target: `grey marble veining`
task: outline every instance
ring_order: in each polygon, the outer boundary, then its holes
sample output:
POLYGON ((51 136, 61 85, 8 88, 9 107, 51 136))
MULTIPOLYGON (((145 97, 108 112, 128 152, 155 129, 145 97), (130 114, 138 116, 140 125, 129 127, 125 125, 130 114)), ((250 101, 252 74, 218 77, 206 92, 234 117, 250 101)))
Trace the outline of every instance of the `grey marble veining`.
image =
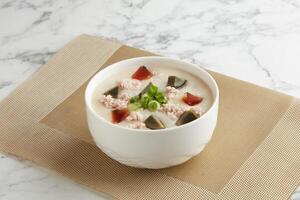
MULTIPOLYGON (((300 1, 296 0, 186 0, 161 1, 157 0, 114 1, 102 0, 92 1, 78 0, 0 0, 0 99, 2 99, 43 64, 65 44, 79 34, 86 33, 105 37, 167 56, 178 58, 201 65, 213 70, 294 96, 300 97, 300 1)), ((0 158, 0 199, 102 199, 98 195, 66 179, 20 159, 2 154, 0 158)), ((300 200, 300 189, 291 198, 300 200)))

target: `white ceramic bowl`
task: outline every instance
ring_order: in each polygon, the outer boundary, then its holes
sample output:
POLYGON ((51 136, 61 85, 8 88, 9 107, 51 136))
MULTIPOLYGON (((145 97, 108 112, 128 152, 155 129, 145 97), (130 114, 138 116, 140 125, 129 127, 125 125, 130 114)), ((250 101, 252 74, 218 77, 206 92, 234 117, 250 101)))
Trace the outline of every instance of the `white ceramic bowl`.
POLYGON ((91 79, 86 89, 85 96, 86 109, 89 129, 96 144, 100 149, 110 157, 115 160, 126 165, 141 168, 150 168, 155 169, 173 166, 180 164, 188 160, 202 151, 211 138, 217 121, 219 98, 219 92, 218 87, 215 81, 206 71, 195 65, 169 58, 153 56, 154 57, 142 57, 125 60, 115 63, 100 71, 91 79), (207 84, 211 91, 213 96, 213 103, 209 110, 203 115, 197 119, 181 126, 157 130, 151 130, 131 129, 113 124, 103 118, 97 114, 92 107, 92 101, 93 93, 96 87, 107 78, 118 75, 118 71, 125 68, 134 69, 142 65, 148 66, 153 68, 166 66, 170 68, 180 69, 191 73, 203 80, 207 84))

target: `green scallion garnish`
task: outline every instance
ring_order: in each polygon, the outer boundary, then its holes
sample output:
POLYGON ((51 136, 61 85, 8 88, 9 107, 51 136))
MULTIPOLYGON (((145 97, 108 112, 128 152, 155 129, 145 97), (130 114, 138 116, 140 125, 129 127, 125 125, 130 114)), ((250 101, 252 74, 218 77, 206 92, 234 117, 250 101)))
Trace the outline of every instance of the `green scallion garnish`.
POLYGON ((137 110, 141 108, 146 109, 153 112, 154 111, 158 109, 159 109, 160 106, 166 103, 167 103, 167 99, 164 94, 163 92, 159 91, 157 86, 156 86, 150 82, 143 90, 139 95, 131 97, 129 101, 130 103, 128 106, 130 110, 137 110))
POLYGON ((152 112, 153 112, 160 108, 160 106, 159 102, 155 100, 151 100, 148 104, 148 110, 152 112))

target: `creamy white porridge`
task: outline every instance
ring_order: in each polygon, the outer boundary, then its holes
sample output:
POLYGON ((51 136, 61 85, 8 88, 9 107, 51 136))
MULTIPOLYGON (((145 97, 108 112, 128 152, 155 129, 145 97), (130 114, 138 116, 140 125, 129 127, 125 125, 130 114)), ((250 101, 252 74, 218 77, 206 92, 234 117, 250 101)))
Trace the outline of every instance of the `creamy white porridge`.
POLYGON ((142 66, 132 70, 123 70, 99 84, 94 92, 92 105, 97 114, 108 121, 123 126, 136 129, 159 129, 177 126, 187 123, 196 119, 205 113, 210 107, 213 101, 211 92, 207 85, 202 80, 187 72, 180 70, 176 70, 172 68, 162 67, 153 69, 150 67, 142 66))

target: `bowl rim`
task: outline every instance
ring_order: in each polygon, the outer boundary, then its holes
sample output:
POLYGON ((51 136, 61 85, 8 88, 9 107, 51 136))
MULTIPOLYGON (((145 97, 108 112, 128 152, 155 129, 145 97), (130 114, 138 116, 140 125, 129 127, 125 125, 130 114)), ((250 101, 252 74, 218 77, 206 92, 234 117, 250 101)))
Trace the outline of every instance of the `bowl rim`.
MULTIPOLYGON (((84 96, 85 102, 86 107, 91 111, 92 115, 103 122, 113 127, 141 134, 142 133, 153 133, 158 134, 156 133, 171 132, 174 130, 181 129, 186 127, 191 126, 196 123, 200 120, 202 120, 208 116, 210 112, 212 112, 213 109, 218 106, 219 102, 219 88, 215 80, 203 67, 177 59, 167 57, 159 56, 144 56, 142 57, 138 57, 126 59, 116 62, 110 65, 99 71, 95 74, 92 77, 89 81, 87 87, 86 87, 84 96), (178 62, 184 65, 189 65, 189 67, 192 67, 197 70, 201 71, 204 75, 208 77, 212 83, 212 87, 214 87, 216 93, 212 104, 208 110, 205 113, 195 120, 191 122, 184 124, 180 126, 176 126, 163 129, 158 129, 154 130, 150 129, 135 129, 123 126, 117 125, 119 124, 114 124, 108 121, 95 112, 92 106, 92 102, 90 98, 88 98, 88 94, 91 89, 93 83, 97 77, 113 68, 117 65, 121 65, 121 64, 135 60, 146 60, 148 59, 156 59, 169 60, 174 62, 178 62)), ((207 85, 207 81, 206 81, 202 79, 202 81, 204 81, 207 85)), ((208 86, 210 90, 212 90, 210 86, 208 86)), ((94 90, 90 92, 93 94, 94 90)), ((91 95, 91 99, 92 97, 94 95, 91 95)))

